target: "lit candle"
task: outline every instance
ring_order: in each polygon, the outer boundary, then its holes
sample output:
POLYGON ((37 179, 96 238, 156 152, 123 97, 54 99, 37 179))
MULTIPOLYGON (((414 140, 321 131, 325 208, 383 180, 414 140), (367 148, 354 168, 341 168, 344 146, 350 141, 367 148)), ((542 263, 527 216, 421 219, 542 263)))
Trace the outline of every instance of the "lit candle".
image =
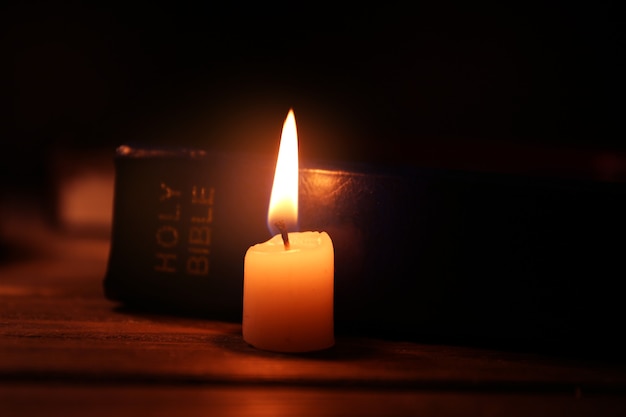
POLYGON ((298 149, 297 132, 294 113, 290 110, 284 122, 268 213, 268 227, 277 233, 268 241, 251 246, 245 254, 244 263, 243 315, 242 330, 244 341, 260 349, 282 352, 305 352, 325 349, 334 345, 333 293, 334 289, 334 251, 332 241, 327 233, 314 231, 297 232, 298 198, 298 149))

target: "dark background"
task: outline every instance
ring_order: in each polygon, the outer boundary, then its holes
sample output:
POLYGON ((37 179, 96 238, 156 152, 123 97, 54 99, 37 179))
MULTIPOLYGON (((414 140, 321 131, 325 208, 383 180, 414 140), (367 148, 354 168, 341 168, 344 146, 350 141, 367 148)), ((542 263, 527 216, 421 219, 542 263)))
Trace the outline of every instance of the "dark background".
POLYGON ((302 160, 349 160, 386 164, 406 164, 500 170, 513 167, 553 174, 567 172, 613 179, 621 177, 624 128, 621 118, 623 111, 624 31, 615 1, 578 3, 566 2, 416 2, 405 6, 383 5, 340 7, 336 4, 259 5, 167 2, 11 2, 2 5, 2 80, 5 105, 0 165, 3 190, 37 189, 49 174, 51 156, 60 150, 101 149, 112 153, 116 146, 132 141, 275 154, 284 117, 291 106, 296 110, 302 160))

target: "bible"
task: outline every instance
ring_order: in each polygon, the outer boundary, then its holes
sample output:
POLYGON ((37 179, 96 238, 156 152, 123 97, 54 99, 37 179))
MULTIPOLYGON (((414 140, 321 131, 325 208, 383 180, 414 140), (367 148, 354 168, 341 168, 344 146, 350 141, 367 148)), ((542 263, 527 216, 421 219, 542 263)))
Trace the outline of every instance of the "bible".
MULTIPOLYGON (((527 341, 584 343, 594 337, 616 338, 614 328, 624 315, 622 299, 617 287, 621 275, 626 227, 626 194, 623 184, 505 174, 411 167, 377 167, 352 164, 301 164, 300 173, 299 230, 326 231, 333 240, 335 252, 335 319, 337 332, 450 341, 527 341)), ((243 256, 249 246, 270 239, 266 219, 275 161, 256 156, 191 149, 162 149, 125 145, 118 147, 115 159, 115 189, 110 253, 104 284, 106 297, 134 308, 236 321, 242 318, 243 256)))

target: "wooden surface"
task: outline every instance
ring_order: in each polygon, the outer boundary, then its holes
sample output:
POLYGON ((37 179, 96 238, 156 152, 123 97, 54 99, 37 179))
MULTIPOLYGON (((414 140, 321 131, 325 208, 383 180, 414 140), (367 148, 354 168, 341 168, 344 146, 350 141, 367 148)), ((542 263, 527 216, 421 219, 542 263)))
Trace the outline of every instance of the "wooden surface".
POLYGON ((340 335, 334 348, 306 356, 265 352, 252 348, 242 340, 240 324, 189 318, 154 315, 128 311, 103 297, 102 284, 108 253, 108 239, 64 236, 41 228, 26 228, 26 233, 10 233, 11 247, 0 268, 0 416, 97 416, 219 415, 224 416, 324 416, 357 415, 361 416, 470 415, 511 416, 595 415, 610 416, 626 415, 626 363, 615 358, 562 356, 461 346, 451 346, 340 335))

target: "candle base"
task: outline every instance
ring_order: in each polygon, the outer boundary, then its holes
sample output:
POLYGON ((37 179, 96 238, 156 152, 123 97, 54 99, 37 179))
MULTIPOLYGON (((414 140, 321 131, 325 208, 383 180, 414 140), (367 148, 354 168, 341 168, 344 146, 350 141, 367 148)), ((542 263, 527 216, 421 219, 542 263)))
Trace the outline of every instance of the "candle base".
POLYGON ((333 339, 330 343, 321 344, 313 346, 299 346, 295 345, 286 347, 284 345, 264 344, 263 342, 257 343, 253 341, 247 340, 244 336, 243 340, 251 346, 257 349, 265 351, 280 353, 285 353, 302 354, 318 352, 328 350, 335 346, 335 342, 333 339))
POLYGON ((317 329, 300 327, 296 329, 278 326, 274 327, 269 323, 260 323, 266 326, 258 326, 258 320, 244 315, 242 335, 244 341, 255 348, 267 351, 286 353, 307 353, 325 350, 332 348, 335 344, 334 331, 331 323, 317 323, 317 329))

